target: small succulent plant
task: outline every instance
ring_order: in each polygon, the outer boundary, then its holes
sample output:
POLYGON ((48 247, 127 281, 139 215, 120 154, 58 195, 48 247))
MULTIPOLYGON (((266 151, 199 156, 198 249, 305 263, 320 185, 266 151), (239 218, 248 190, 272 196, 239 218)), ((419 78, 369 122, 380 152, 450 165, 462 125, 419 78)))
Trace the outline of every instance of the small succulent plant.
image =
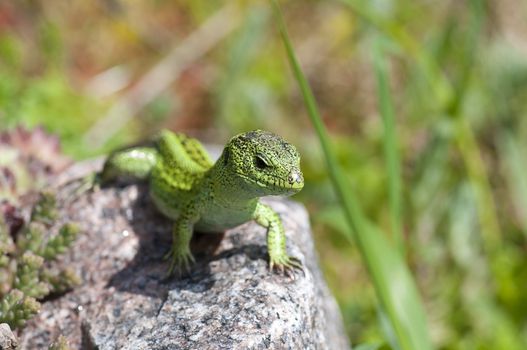
MULTIPOLYGON (((53 263, 60 254, 64 253, 76 238, 79 229, 73 224, 65 224, 55 233, 51 228, 58 218, 54 194, 39 191, 55 176, 70 164, 70 160, 62 154, 58 138, 45 132, 42 128, 28 129, 18 127, 8 131, 0 132, 0 323, 7 323, 12 330, 19 329, 40 310, 42 300, 52 295, 61 295, 81 282, 73 270, 56 268, 53 263), (33 203, 30 215, 23 215, 21 208, 28 207, 33 203)), ((65 350, 69 347, 65 338, 61 336, 49 348, 65 350)))
POLYGON ((50 234, 50 228, 57 218, 54 196, 49 193, 42 193, 31 211, 31 216, 27 223, 19 225, 18 221, 13 219, 12 208, 6 211, 11 215, 0 215, 0 321, 8 324, 13 329, 22 327, 26 321, 39 311, 40 307, 39 301, 50 295, 63 293, 80 282, 74 272, 68 269, 60 270, 51 266, 53 261, 71 245, 78 233, 77 227, 73 224, 64 224, 56 234, 50 234), (16 228, 8 224, 9 220, 17 222, 16 228))

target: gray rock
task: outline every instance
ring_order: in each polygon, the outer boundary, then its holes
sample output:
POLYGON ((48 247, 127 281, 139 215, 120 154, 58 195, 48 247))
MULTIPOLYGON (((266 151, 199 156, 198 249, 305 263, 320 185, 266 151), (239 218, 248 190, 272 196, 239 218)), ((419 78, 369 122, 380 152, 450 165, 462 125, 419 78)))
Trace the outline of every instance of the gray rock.
POLYGON ((3 350, 13 350, 17 348, 18 346, 18 341, 16 337, 11 330, 8 324, 4 323, 0 323, 0 349, 3 350))
POLYGON ((131 185, 126 187, 101 189, 62 206, 61 218, 79 223, 83 233, 60 263, 73 267, 85 282, 73 291, 57 299, 44 302, 41 313, 29 323, 20 340, 23 349, 44 349, 61 334, 66 336, 74 348, 91 349, 293 349, 348 349, 349 345, 344 332, 338 308, 325 283, 318 265, 307 213, 302 205, 288 200, 275 198, 266 200, 282 217, 288 237, 288 252, 302 260, 306 273, 297 273, 294 280, 268 271, 265 229, 251 222, 220 234, 195 234, 191 246, 197 261, 190 275, 178 278, 165 279, 167 264, 163 257, 170 247, 171 222, 158 214, 148 196, 145 185, 131 185))

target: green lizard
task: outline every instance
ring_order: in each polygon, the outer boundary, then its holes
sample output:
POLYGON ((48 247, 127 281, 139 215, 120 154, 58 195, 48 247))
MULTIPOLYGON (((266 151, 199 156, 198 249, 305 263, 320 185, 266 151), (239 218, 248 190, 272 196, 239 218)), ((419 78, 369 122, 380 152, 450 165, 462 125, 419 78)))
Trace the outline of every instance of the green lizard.
POLYGON ((220 232, 254 219, 260 225, 267 228, 267 243, 270 270, 278 269, 282 273, 287 273, 296 268, 302 268, 299 260, 288 255, 286 249, 286 237, 280 217, 271 207, 258 201, 260 197, 271 195, 291 195, 301 190, 304 184, 303 178, 300 168, 300 156, 295 147, 276 135, 266 131, 257 130, 234 136, 226 145, 219 159, 214 164, 204 148, 198 141, 183 134, 176 134, 164 129, 153 147, 137 147, 114 153, 106 160, 102 172, 97 176, 101 185, 122 177, 147 180, 149 184, 149 192, 158 210, 169 218, 174 220, 172 248, 165 258, 171 259, 168 275, 172 273, 175 268, 188 270, 194 261, 189 245, 194 229, 200 232, 220 232))

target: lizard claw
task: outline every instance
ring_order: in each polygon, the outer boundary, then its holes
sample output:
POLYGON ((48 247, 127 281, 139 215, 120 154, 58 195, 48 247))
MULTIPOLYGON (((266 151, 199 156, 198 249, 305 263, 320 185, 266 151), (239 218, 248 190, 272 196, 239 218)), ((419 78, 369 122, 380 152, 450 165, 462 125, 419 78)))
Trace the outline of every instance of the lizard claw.
POLYGON ((164 257, 165 261, 166 260, 170 259, 170 263, 166 278, 172 276, 175 271, 177 271, 179 275, 182 275, 184 271, 187 275, 190 273, 192 264, 194 264, 195 260, 192 254, 188 249, 184 250, 172 248, 164 257))
POLYGON ((101 185, 101 179, 99 173, 94 173, 84 177, 72 180, 64 184, 69 201, 77 200, 82 194, 96 190, 99 190, 101 185))
POLYGON ((270 257, 270 270, 273 271, 277 269, 280 275, 285 275, 295 280, 295 271, 299 270, 305 275, 301 261, 298 258, 289 256, 285 254, 280 256, 270 257))

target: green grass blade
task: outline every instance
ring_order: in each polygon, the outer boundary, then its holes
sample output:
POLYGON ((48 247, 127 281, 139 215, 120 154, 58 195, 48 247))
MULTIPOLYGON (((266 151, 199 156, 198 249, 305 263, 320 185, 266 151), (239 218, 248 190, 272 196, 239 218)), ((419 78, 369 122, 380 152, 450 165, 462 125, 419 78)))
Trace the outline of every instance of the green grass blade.
POLYGON ((436 61, 402 26, 395 22, 383 18, 372 11, 366 2, 357 0, 339 0, 347 5, 362 18, 380 31, 383 35, 399 45, 417 64, 430 85, 439 108, 455 119, 455 141, 462 154, 467 170, 468 175, 477 196, 477 201, 483 236, 487 250, 491 252, 501 240, 501 230, 496 213, 496 207, 480 149, 470 123, 461 114, 461 107, 468 89, 473 70, 478 37, 486 14, 483 0, 472 0, 468 2, 471 16, 469 20, 469 30, 466 41, 462 44, 467 48, 461 63, 465 67, 460 81, 456 82, 456 88, 452 85, 441 71, 436 61))
POLYGON ((368 6, 366 1, 354 0, 338 0, 352 9, 352 11, 376 28, 384 35, 389 38, 408 54, 409 56, 413 58, 419 68, 425 77, 431 89, 440 109, 450 105, 454 95, 454 90, 451 84, 441 70, 437 63, 405 29, 404 27, 393 21, 387 20, 373 12, 368 6))
POLYGON ((518 219, 522 227, 522 231, 524 235, 527 235, 527 177, 525 173, 525 158, 520 143, 511 132, 503 132, 500 144, 500 154, 504 160, 507 170, 505 172, 510 194, 513 200, 514 205, 518 214, 518 219))
POLYGON ((380 41, 378 39, 375 44, 374 55, 374 64, 377 81, 377 90, 379 109, 384 125, 384 135, 383 139, 387 170, 388 178, 388 186, 392 231, 395 241, 404 257, 404 242, 402 224, 402 186, 400 164, 400 158, 398 150, 398 143, 396 135, 394 110, 390 95, 387 67, 384 60, 380 41))
POLYGON ((325 156, 329 173, 345 214, 350 229, 347 237, 355 241, 371 276, 377 295, 382 307, 385 311, 395 332, 400 348, 406 350, 426 350, 432 348, 428 334, 423 306, 414 281, 408 269, 398 251, 389 244, 384 235, 368 222, 357 199, 346 182, 343 172, 337 161, 324 125, 320 117, 315 99, 297 60, 288 35, 278 2, 273 0, 273 4, 279 22, 280 30, 289 62, 302 93, 309 117, 315 129, 325 156))
POLYGON ((501 246, 503 239, 494 196, 486 166, 476 135, 470 122, 463 114, 463 108, 464 101, 470 87, 472 77, 475 73, 474 68, 477 64, 478 57, 476 55, 481 28, 487 16, 483 0, 470 0, 469 7, 471 16, 469 20, 470 29, 466 37, 464 44, 467 48, 461 61, 463 68, 463 73, 458 85, 455 98, 449 112, 455 120, 455 141, 464 161, 468 177, 476 197, 482 236, 486 250, 493 260, 496 251, 501 246))

